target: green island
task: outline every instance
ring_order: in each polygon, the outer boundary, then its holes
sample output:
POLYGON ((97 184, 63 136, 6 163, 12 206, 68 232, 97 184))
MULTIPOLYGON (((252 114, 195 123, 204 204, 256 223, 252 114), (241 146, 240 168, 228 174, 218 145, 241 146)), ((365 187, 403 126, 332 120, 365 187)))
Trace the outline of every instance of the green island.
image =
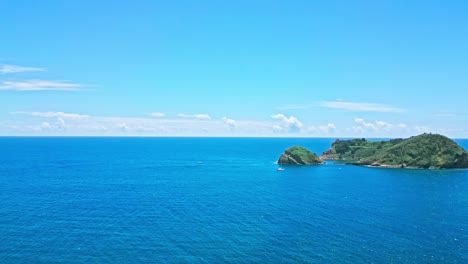
POLYGON ((314 153, 303 147, 298 146, 294 146, 286 150, 280 157, 278 161, 278 164, 283 165, 309 165, 324 164, 324 162, 314 153))
POLYGON ((411 137, 407 139, 395 139, 387 141, 368 141, 364 139, 336 140, 332 145, 330 149, 324 152, 320 158, 323 160, 340 160, 351 161, 347 164, 377 167, 400 168, 442 169, 457 168, 468 168, 468 153, 460 146, 455 142, 447 137, 437 134, 424 134, 411 137))

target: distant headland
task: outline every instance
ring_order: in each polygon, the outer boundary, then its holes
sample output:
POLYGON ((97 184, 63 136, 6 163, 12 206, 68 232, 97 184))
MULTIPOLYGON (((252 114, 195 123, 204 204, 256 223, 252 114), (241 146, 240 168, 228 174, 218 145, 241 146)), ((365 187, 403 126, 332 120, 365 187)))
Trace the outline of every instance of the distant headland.
POLYGON ((386 141, 369 141, 365 139, 337 140, 332 144, 330 149, 324 152, 318 159, 314 159, 317 155, 302 147, 294 147, 287 150, 280 158, 278 164, 299 165, 305 165, 320 164, 325 160, 338 160, 347 161, 347 164, 354 165, 374 167, 397 168, 434 169, 468 168, 468 153, 453 140, 445 136, 437 134, 429 134, 425 133, 420 135, 411 137, 406 139, 394 139, 386 141), (311 162, 301 162, 306 160, 311 162))
POLYGON ((324 160, 351 160, 350 164, 377 167, 402 168, 446 169, 453 168, 468 168, 468 153, 460 146, 455 142, 447 137, 437 134, 426 134, 426 133, 406 139, 395 139, 387 141, 368 141, 364 139, 338 140, 333 143, 330 149, 324 152, 321 157, 324 160))

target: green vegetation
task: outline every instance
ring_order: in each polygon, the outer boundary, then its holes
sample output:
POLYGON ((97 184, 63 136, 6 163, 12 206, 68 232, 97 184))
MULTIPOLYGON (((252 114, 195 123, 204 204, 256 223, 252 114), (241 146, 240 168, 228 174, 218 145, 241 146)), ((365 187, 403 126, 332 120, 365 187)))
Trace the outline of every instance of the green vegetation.
POLYGON ((352 164, 375 166, 405 168, 429 168, 433 169, 450 168, 468 168, 468 153, 454 141, 444 136, 436 134, 423 134, 407 139, 397 139, 388 141, 374 142, 370 142, 363 139, 356 139, 343 141, 339 140, 333 143, 331 149, 323 153, 322 159, 329 159, 352 160, 357 161, 352 164))
POLYGON ((358 160, 375 155, 378 152, 390 148, 403 141, 403 139, 395 139, 388 141, 368 141, 363 138, 362 139, 342 140, 337 140, 332 144, 331 148, 323 153, 322 159, 351 160, 358 160))
POLYGON ((278 164, 291 165, 304 165, 323 164, 323 163, 318 156, 314 153, 305 148, 299 146, 295 146, 286 150, 280 157, 278 161, 278 164))

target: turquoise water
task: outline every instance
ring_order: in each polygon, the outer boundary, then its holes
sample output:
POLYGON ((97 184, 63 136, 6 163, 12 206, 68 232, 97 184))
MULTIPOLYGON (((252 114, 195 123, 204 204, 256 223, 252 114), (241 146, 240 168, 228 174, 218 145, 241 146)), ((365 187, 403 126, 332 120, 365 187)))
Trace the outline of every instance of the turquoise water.
MULTIPOLYGON (((468 170, 448 170, 438 171, 366 168, 336 164, 307 167, 286 167, 286 171, 278 172, 275 161, 283 150, 293 145, 302 145, 321 154, 335 139, 174 138, 0 138, 0 263, 468 263, 468 170)), ((459 140, 464 147, 468 147, 468 141, 459 140)))

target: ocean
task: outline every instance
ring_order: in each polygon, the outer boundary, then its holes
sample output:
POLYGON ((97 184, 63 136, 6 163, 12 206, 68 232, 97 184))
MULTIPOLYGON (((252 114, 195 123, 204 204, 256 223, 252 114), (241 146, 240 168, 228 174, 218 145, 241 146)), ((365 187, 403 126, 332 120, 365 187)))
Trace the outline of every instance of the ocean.
MULTIPOLYGON (((299 167, 286 167, 285 171, 278 171, 275 162, 285 149, 294 145, 304 146, 319 154, 329 148, 334 139, 288 138, 78 138, 4 137, 0 139, 0 263, 468 263, 468 170, 411 170, 356 167, 331 162, 326 165, 299 167)), ((461 145, 468 149, 468 140, 457 140, 461 145)))

